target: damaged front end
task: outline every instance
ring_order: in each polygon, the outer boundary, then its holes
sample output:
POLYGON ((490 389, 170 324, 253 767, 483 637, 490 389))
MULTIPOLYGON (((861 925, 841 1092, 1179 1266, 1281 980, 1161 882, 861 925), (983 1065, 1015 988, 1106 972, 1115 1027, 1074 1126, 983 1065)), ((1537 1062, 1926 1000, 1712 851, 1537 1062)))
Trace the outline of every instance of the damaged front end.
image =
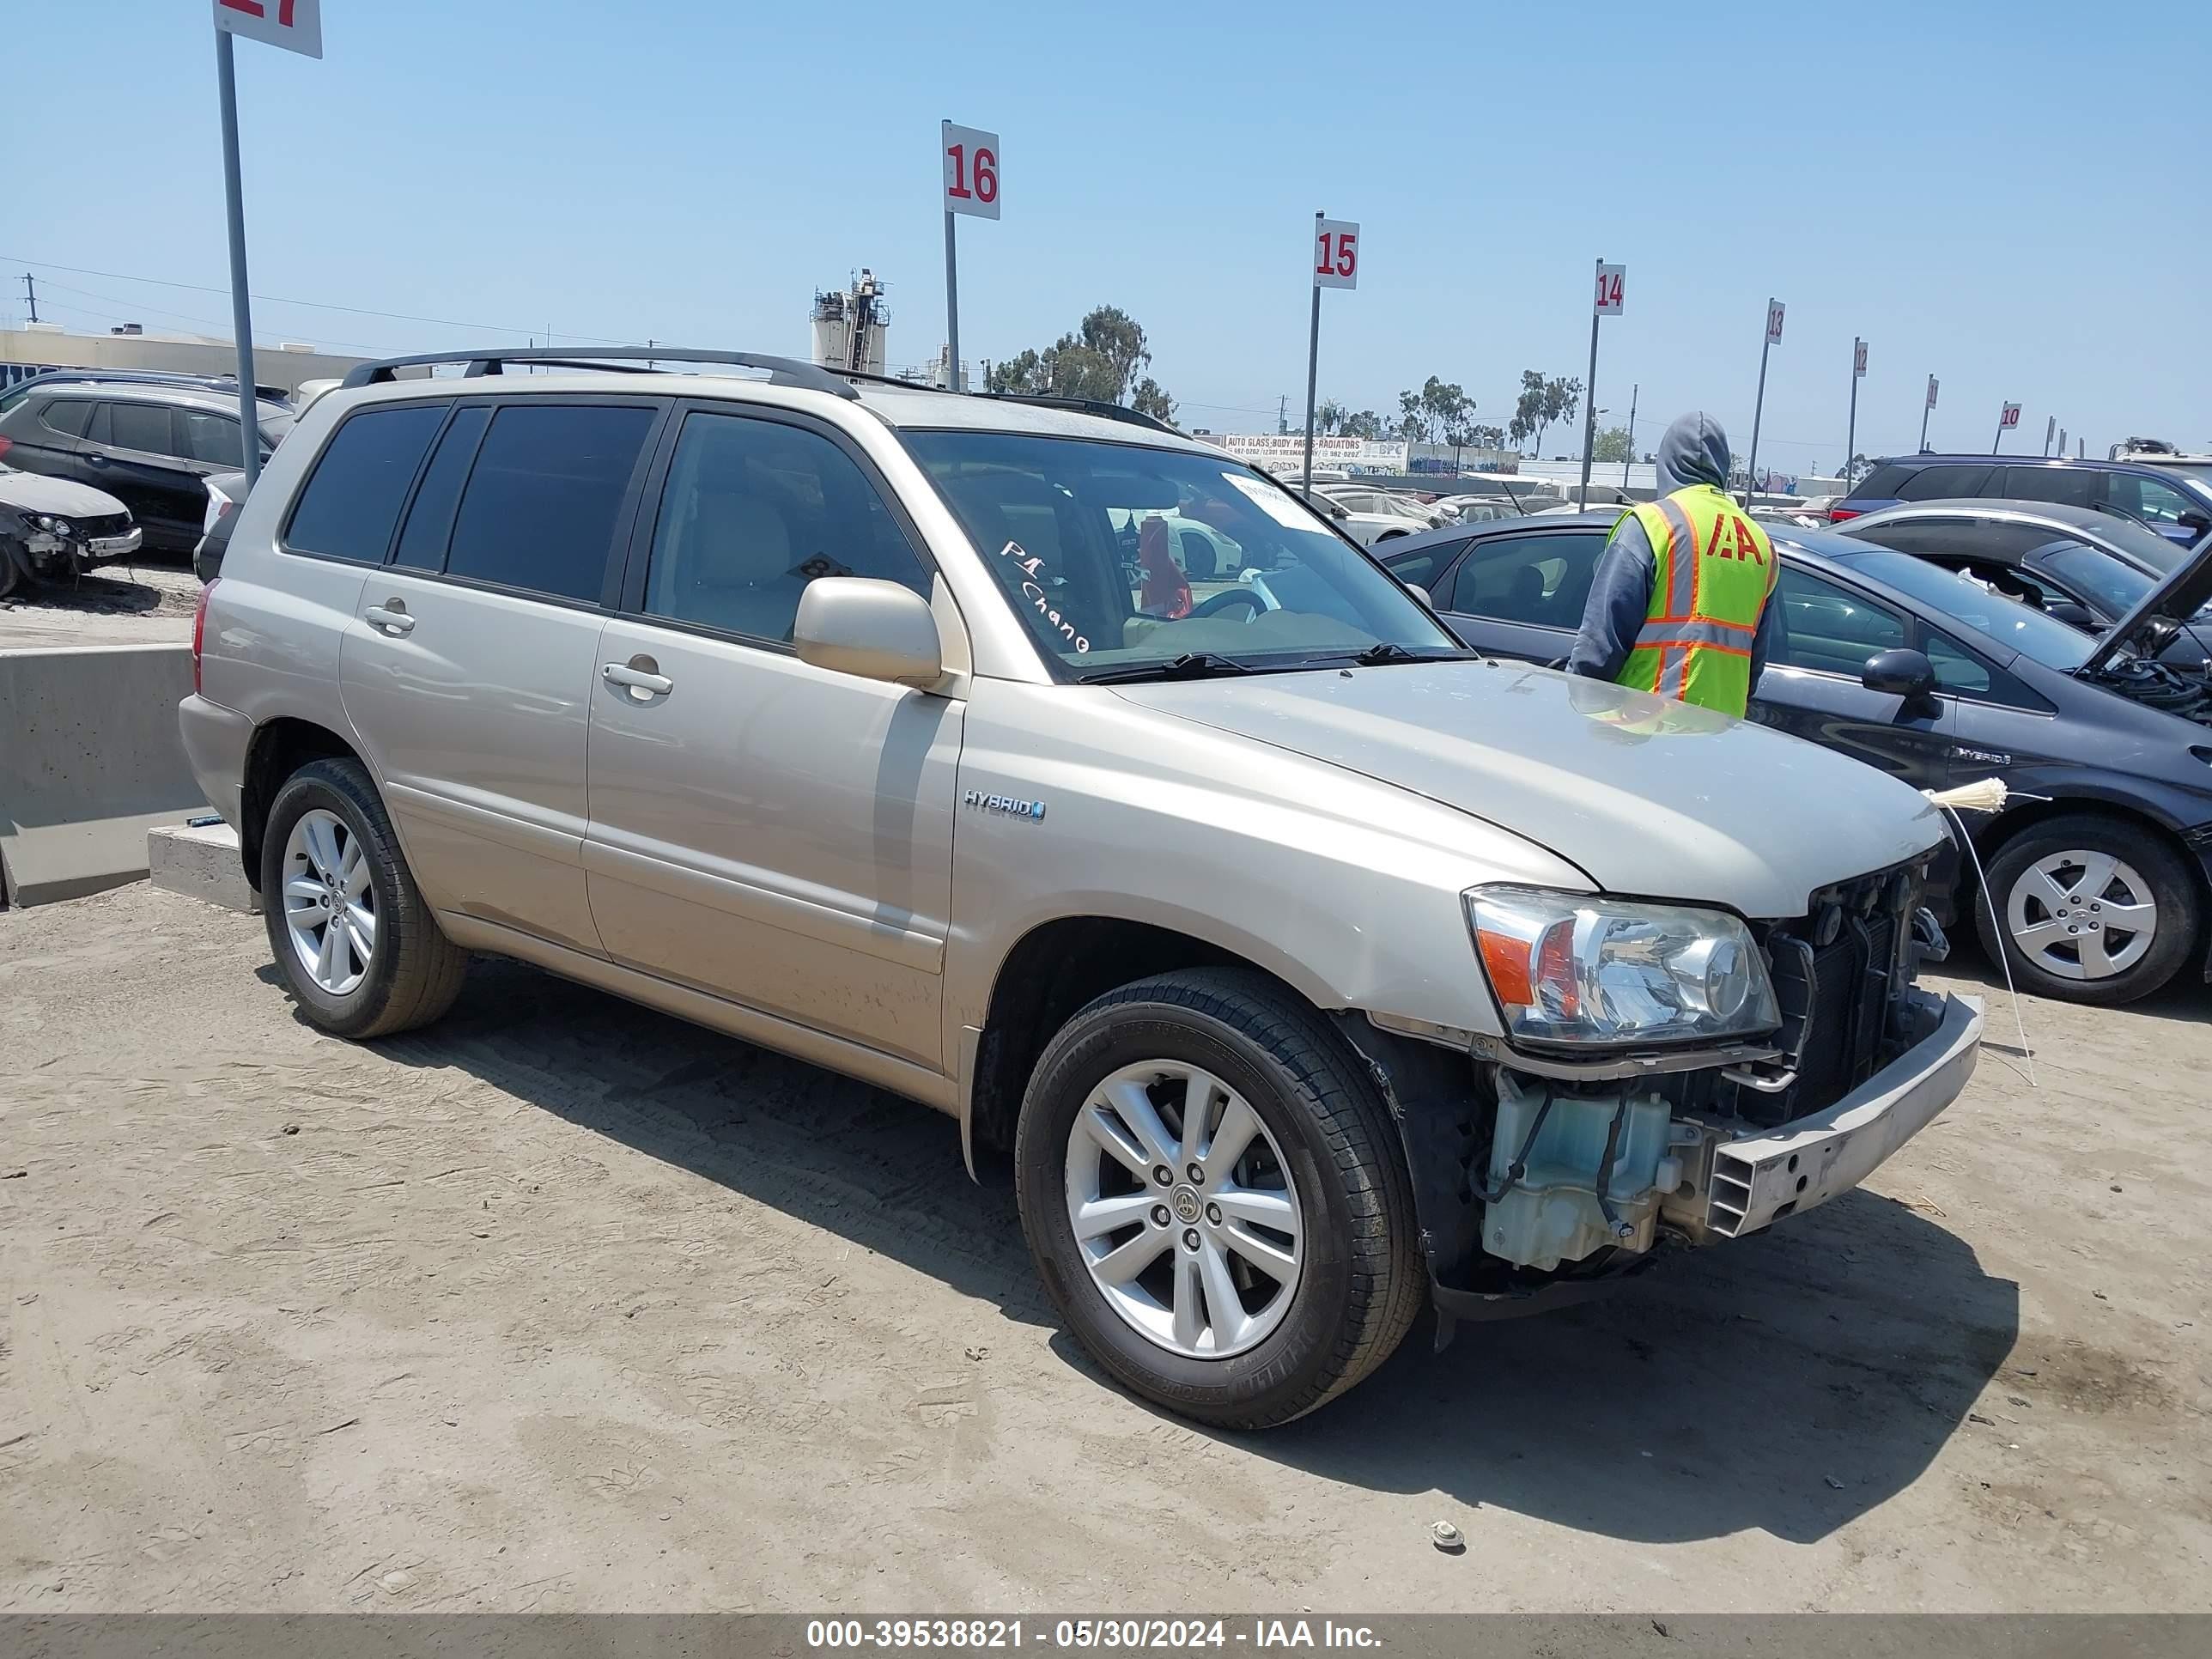
POLYGON ((1912 982, 1920 962, 1940 949, 1932 928, 1914 927, 1925 860, 1823 889, 1800 918, 1723 925, 1668 907, 1510 901, 1473 911, 1486 969, 1504 1013, 1505 1038, 1376 1018, 1346 1025, 1386 1089, 1405 1142, 1443 1337, 1455 1319, 1506 1316, 1585 1297, 1675 1246, 1701 1245, 1747 1234, 1850 1189, 1938 1113, 1962 1090, 1973 1068, 1982 1018, 1978 1004, 1921 991, 1912 982), (1670 1018, 1701 1028, 1711 1040, 1572 1045, 1544 1035, 1567 1029, 1588 998, 1650 1030, 1660 1019, 1636 1000, 1680 1004, 1670 1018), (1592 911, 1615 935, 1594 954, 1592 911), (1515 977, 1525 938, 1532 982, 1515 977), (1757 963, 1728 961, 1739 944, 1757 963))

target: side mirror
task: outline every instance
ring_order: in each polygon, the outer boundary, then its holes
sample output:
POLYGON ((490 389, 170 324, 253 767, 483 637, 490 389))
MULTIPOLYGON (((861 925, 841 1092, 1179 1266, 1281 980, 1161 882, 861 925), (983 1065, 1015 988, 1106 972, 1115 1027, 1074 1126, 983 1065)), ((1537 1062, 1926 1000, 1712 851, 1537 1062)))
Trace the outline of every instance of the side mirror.
POLYGON ((1894 648, 1877 653, 1868 659, 1862 671, 1862 682, 1869 690, 1911 699, 1927 696, 1935 691, 1937 683, 1935 667, 1925 653, 1913 648, 1894 648))
POLYGON ((2096 631, 2099 624, 2087 608, 2075 600, 2052 599, 2046 602, 2043 608, 2048 616, 2070 626, 2086 631, 2096 631))
POLYGON ((811 581, 801 594, 794 624, 793 642, 798 658, 811 665, 867 678, 926 686, 943 677, 941 647, 935 619, 927 599, 896 582, 857 577, 822 577, 811 581))
POLYGON ((1434 603, 1429 592, 1425 586, 1416 584, 1408 583, 1405 585, 1409 592, 1424 607, 1431 611, 1435 609, 1434 603))

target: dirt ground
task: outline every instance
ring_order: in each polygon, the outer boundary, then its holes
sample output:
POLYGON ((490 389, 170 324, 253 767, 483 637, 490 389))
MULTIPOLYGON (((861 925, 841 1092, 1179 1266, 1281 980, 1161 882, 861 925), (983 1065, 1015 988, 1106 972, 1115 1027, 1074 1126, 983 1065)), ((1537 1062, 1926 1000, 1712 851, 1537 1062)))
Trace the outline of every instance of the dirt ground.
MULTIPOLYGON (((317 1036, 276 988, 259 921, 138 886, 0 921, 0 1606, 9 1610, 2164 1610, 2212 1608, 2206 1261, 2212 1257, 2212 998, 2200 984, 2120 1014, 2029 1005, 2039 1087, 1993 1045, 1967 1095, 1856 1194, 1567 1314, 1466 1330, 1441 1357, 1420 1342, 1322 1414, 1263 1437, 1199 1432, 1109 1388, 1048 1317, 1005 1193, 968 1182, 950 1121, 854 1084, 507 963, 479 963, 455 1014, 434 1030, 364 1048, 317 1036), (1445 1518, 1467 1532, 1466 1554, 1437 1553, 1425 1528, 1445 1518)), ((2018 1046, 1998 991, 1990 1043, 2018 1046)))
POLYGON ((25 584, 0 601, 0 649, 16 647, 188 641, 201 585, 185 560, 149 554, 141 562, 118 562, 80 578, 74 587, 52 583, 25 584))

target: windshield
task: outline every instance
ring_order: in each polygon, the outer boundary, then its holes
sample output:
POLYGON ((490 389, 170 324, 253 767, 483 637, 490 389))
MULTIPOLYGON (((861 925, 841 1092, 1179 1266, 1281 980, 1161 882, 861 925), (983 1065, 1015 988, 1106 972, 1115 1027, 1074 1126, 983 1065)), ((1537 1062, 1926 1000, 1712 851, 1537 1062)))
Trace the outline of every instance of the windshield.
POLYGON ((1228 672, 1332 663, 1373 649, 1436 657, 1462 654, 1459 646, 1395 580, 1279 485, 1245 465, 1203 454, 1105 441, 1006 433, 908 430, 902 434, 1050 660, 1072 678, 1203 658, 1228 672))
POLYGON ((1884 551, 1853 556, 1848 567, 1931 606, 1953 621, 1984 636, 1984 641, 2018 652, 2046 667, 2069 673, 2084 664, 2096 642, 2075 629, 1964 577, 1906 554, 1884 551))

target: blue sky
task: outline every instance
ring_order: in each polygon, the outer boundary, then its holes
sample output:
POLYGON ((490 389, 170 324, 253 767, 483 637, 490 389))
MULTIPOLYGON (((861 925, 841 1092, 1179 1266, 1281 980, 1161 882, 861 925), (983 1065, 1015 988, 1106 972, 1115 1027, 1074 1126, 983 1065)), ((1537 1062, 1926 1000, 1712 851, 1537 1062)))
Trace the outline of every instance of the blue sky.
MULTIPOLYGON (((1638 382, 1640 446, 1680 410, 1706 407, 1747 447, 1766 298, 1790 308, 1770 369, 1761 458, 1792 471, 1841 459, 1853 334, 1870 340, 1858 447, 1877 453, 1916 444, 1926 374, 1942 377, 1932 444, 1986 447, 2003 399, 2026 405, 2010 447, 2036 451, 2051 413, 2093 450, 2136 432, 2212 449, 2205 97, 2212 7, 2184 3, 1811 6, 1577 3, 1514 9, 1123 3, 768 6, 727 0, 325 0, 325 61, 240 46, 252 284, 258 293, 478 325, 467 328, 257 302, 257 332, 345 349, 427 350, 538 331, 805 352, 809 296, 866 264, 891 283, 893 363, 933 356, 944 328, 936 124, 944 117, 1003 134, 1005 219, 962 223, 963 348, 971 362, 1046 343, 1097 302, 1137 316, 1188 425, 1272 431, 1278 394, 1302 402, 1312 212, 1360 221, 1367 254, 1359 291, 1324 298, 1322 395, 1382 410, 1431 373, 1458 382, 1502 425, 1522 368, 1584 374, 1592 260, 1629 265, 1627 314, 1604 325, 1597 401, 1617 423, 1638 382)), ((20 321, 24 261, 40 274, 43 314, 80 328, 125 320, 228 334, 225 295, 64 271, 65 265, 221 288, 227 277, 208 0, 11 0, 3 27, 16 116, 44 111, 0 176, 0 321, 20 321)))

